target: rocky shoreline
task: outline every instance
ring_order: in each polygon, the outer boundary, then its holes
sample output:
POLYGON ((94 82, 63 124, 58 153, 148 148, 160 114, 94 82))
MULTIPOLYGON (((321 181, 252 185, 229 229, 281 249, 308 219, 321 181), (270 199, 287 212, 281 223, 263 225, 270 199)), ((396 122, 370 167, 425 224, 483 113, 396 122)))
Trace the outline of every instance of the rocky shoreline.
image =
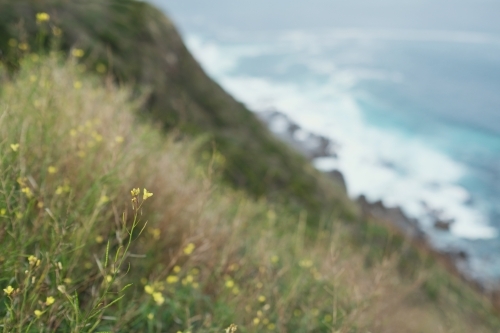
MULTIPOLYGON (((477 290, 490 298, 496 309, 500 311, 500 286, 487 283, 468 274, 470 270, 470 256, 464 249, 457 249, 439 250, 432 246, 425 231, 420 227, 418 219, 408 218, 400 207, 386 207, 381 200, 371 202, 362 194, 356 200, 364 217, 372 219, 384 224, 413 242, 417 247, 431 253, 451 272, 467 282, 477 290)), ((338 144, 332 140, 323 136, 305 130, 286 115, 275 109, 270 109, 256 113, 257 117, 280 139, 311 161, 317 158, 324 157, 338 158, 338 144)), ((436 211, 429 207, 427 212, 434 222, 434 228, 443 232, 447 232, 454 220, 447 218, 443 218, 440 211, 436 211)), ((347 186, 342 172, 338 170, 331 170, 325 173, 330 175, 347 194, 347 186)))

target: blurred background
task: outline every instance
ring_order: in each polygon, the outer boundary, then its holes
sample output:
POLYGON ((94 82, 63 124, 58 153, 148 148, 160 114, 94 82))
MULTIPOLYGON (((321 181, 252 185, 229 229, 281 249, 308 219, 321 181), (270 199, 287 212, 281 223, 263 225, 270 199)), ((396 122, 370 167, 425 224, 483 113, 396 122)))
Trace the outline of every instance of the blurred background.
POLYGON ((500 241, 497 236, 500 225, 500 65, 500 3, 490 0, 422 1, 368 0, 343 1, 225 0, 150 0, 168 13, 178 26, 190 50, 212 78, 255 112, 278 110, 309 131, 326 136, 335 142, 337 157, 318 158, 313 162, 321 170, 340 170, 346 179, 349 195, 354 198, 364 193, 370 201, 381 200, 388 206, 400 206, 408 216, 418 219, 421 228, 436 248, 443 251, 465 251, 469 260, 460 268, 466 273, 487 283, 500 282, 500 241), (449 223, 449 230, 435 227, 438 221, 449 223))

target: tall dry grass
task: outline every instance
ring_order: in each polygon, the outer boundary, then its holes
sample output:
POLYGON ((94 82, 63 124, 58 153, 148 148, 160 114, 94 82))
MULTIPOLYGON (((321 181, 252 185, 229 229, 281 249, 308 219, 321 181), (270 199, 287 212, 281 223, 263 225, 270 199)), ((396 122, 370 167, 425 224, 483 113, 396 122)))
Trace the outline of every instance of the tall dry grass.
POLYGON ((15 79, 3 81, 0 106, 0 287, 0 328, 5 332, 218 332, 235 322, 241 332, 493 332, 497 323, 482 302, 459 298, 447 291, 437 300, 430 299, 424 287, 444 274, 440 269, 422 267, 416 277, 408 278, 398 272, 399 256, 392 254, 366 268, 366 253, 351 244, 349 227, 325 217, 319 228, 307 228, 305 213, 296 215, 283 207, 249 199, 245 193, 229 189, 219 180, 218 173, 224 166, 224 157, 217 151, 200 159, 195 155, 201 142, 181 142, 175 135, 165 136, 152 124, 136 121, 137 102, 131 101, 129 91, 84 73, 73 58, 65 63, 55 56, 44 58, 26 57, 15 79), (144 200, 144 188, 154 195, 144 200))

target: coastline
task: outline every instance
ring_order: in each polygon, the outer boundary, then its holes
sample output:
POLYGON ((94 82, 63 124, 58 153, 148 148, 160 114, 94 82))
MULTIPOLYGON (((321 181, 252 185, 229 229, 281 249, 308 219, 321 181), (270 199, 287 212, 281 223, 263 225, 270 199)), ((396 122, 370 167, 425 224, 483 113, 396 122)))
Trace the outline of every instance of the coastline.
MULTIPOLYGON (((363 194, 353 199, 358 205, 363 217, 384 225, 394 232, 399 234, 407 239, 420 250, 433 256, 451 273, 469 284, 477 291, 489 298, 496 310, 500 312, 500 284, 474 277, 470 263, 471 257, 465 248, 440 249, 432 245, 427 231, 422 228, 418 220, 407 216, 401 207, 387 207, 381 199, 370 202, 363 194)), ((270 109, 254 113, 267 126, 274 135, 312 162, 316 158, 328 157, 337 159, 338 144, 329 138, 306 130, 283 113, 275 109, 270 109)), ((435 212, 429 209, 429 214, 434 220, 435 231, 448 232, 453 220, 443 219, 435 212)), ((346 193, 348 186, 341 171, 336 169, 324 172, 331 176, 346 193)))

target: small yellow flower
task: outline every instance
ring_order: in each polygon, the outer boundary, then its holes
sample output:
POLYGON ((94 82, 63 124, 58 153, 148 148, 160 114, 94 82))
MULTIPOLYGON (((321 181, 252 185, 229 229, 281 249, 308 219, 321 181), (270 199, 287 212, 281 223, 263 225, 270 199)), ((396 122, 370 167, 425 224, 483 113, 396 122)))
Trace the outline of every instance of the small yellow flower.
POLYGON ((146 191, 148 190, 144 188, 143 196, 143 200, 145 200, 154 195, 153 194, 153 193, 146 191))
POLYGON ((135 188, 131 190, 131 195, 134 197, 139 195, 140 194, 140 190, 139 188, 135 188))
POLYGON ((228 280, 225 282, 225 286, 228 288, 233 288, 235 284, 233 280, 228 280))
POLYGON ((277 255, 273 255, 271 258, 271 262, 273 263, 277 263, 279 261, 279 257, 277 255))
POLYGON ((66 284, 71 284, 72 280, 71 278, 66 278, 62 281, 66 284))
POLYGON ((153 294, 154 292, 154 288, 152 286, 148 285, 147 284, 144 288, 145 292, 148 294, 153 294))
POLYGON ((107 275, 106 278, 106 280, 109 284, 111 282, 113 278, 112 277, 111 275, 107 275))
POLYGON ((226 333, 235 333, 237 330, 237 325, 233 324, 232 324, 227 328, 225 329, 226 333))
POLYGON ((16 144, 11 144, 10 146, 13 151, 16 152, 17 152, 19 147, 19 143, 14 143, 16 144))
POLYGON ((14 293, 14 289, 13 287, 9 285, 7 288, 3 289, 4 293, 8 296, 12 294, 13 291, 14 293))
POLYGON ((41 316, 43 313, 43 312, 39 310, 35 310, 34 313, 37 318, 41 316))
POLYGON ((23 51, 25 51, 29 49, 29 45, 26 43, 20 43, 18 46, 19 49, 23 51))
POLYGON ((40 23, 45 22, 50 20, 50 15, 44 12, 41 12, 36 14, 36 19, 37 23, 40 23))
POLYGON ((154 318, 154 314, 153 313, 149 313, 147 316, 147 317, 149 320, 153 320, 154 318))
POLYGON ((115 140, 117 143, 122 143, 124 140, 123 136, 117 136, 116 135, 115 140))
POLYGON ((3 208, 1 209, 0 210, 0 216, 4 216, 6 214, 6 210, 7 209, 3 208))
POLYGON ((95 239, 96 243, 101 244, 104 240, 104 239, 101 235, 97 235, 95 239))
POLYGON ((55 301, 55 298, 51 296, 47 297, 47 298, 45 302, 46 305, 48 306, 52 305, 55 301))
POLYGON ((26 187, 25 187, 21 189, 21 193, 22 192, 27 196, 25 197, 30 198, 34 195, 33 194, 30 188, 26 187))
POLYGON ((313 266, 313 262, 311 260, 307 259, 306 260, 302 260, 299 262, 299 266, 303 268, 309 268, 313 266))
POLYGON ((232 293, 236 295, 238 295, 240 291, 238 287, 234 287, 232 290, 232 293))
POLYGON ((81 81, 75 81, 73 85, 75 89, 80 89, 82 88, 82 84, 81 81))
POLYGON ((258 301, 262 303, 264 303, 266 301, 266 297, 262 295, 261 294, 258 298, 258 301))
POLYGON ((57 168, 53 166, 49 166, 48 168, 48 172, 51 174, 55 174, 58 170, 57 168))
POLYGON ((109 197, 105 195, 102 195, 100 198, 99 203, 97 204, 102 205, 108 202, 109 201, 109 197))
POLYGON ((85 53, 84 54, 84 50, 77 48, 76 48, 72 50, 71 53, 73 57, 79 58, 83 57, 85 53))
POLYGON ((31 254, 28 258, 28 261, 30 265, 34 266, 38 266, 40 262, 36 256, 32 255, 31 254))
POLYGON ((195 248, 195 244, 193 243, 189 243, 183 250, 184 254, 189 255, 193 252, 195 248))
POLYGON ((256 317, 253 319, 253 323, 254 325, 258 325, 260 323, 260 319, 256 317))
POLYGON ((173 284, 178 282, 179 281, 179 277, 175 275, 170 275, 166 278, 166 282, 169 284, 173 284))
POLYGON ((162 305, 165 301, 164 297, 163 296, 160 292, 155 292, 151 295, 153 296, 153 300, 158 304, 156 305, 162 305))
POLYGON ((96 65, 96 71, 101 74, 105 73, 107 68, 106 67, 104 64, 100 63, 96 65))
POLYGON ((181 271, 181 267, 177 265, 175 267, 174 265, 173 272, 175 273, 179 273, 181 271))
POLYGON ((61 293, 65 294, 66 292, 66 287, 64 285, 61 285, 57 286, 57 288, 61 293))
POLYGON ((267 326, 268 330, 274 330, 276 327, 274 323, 272 323, 267 326))

